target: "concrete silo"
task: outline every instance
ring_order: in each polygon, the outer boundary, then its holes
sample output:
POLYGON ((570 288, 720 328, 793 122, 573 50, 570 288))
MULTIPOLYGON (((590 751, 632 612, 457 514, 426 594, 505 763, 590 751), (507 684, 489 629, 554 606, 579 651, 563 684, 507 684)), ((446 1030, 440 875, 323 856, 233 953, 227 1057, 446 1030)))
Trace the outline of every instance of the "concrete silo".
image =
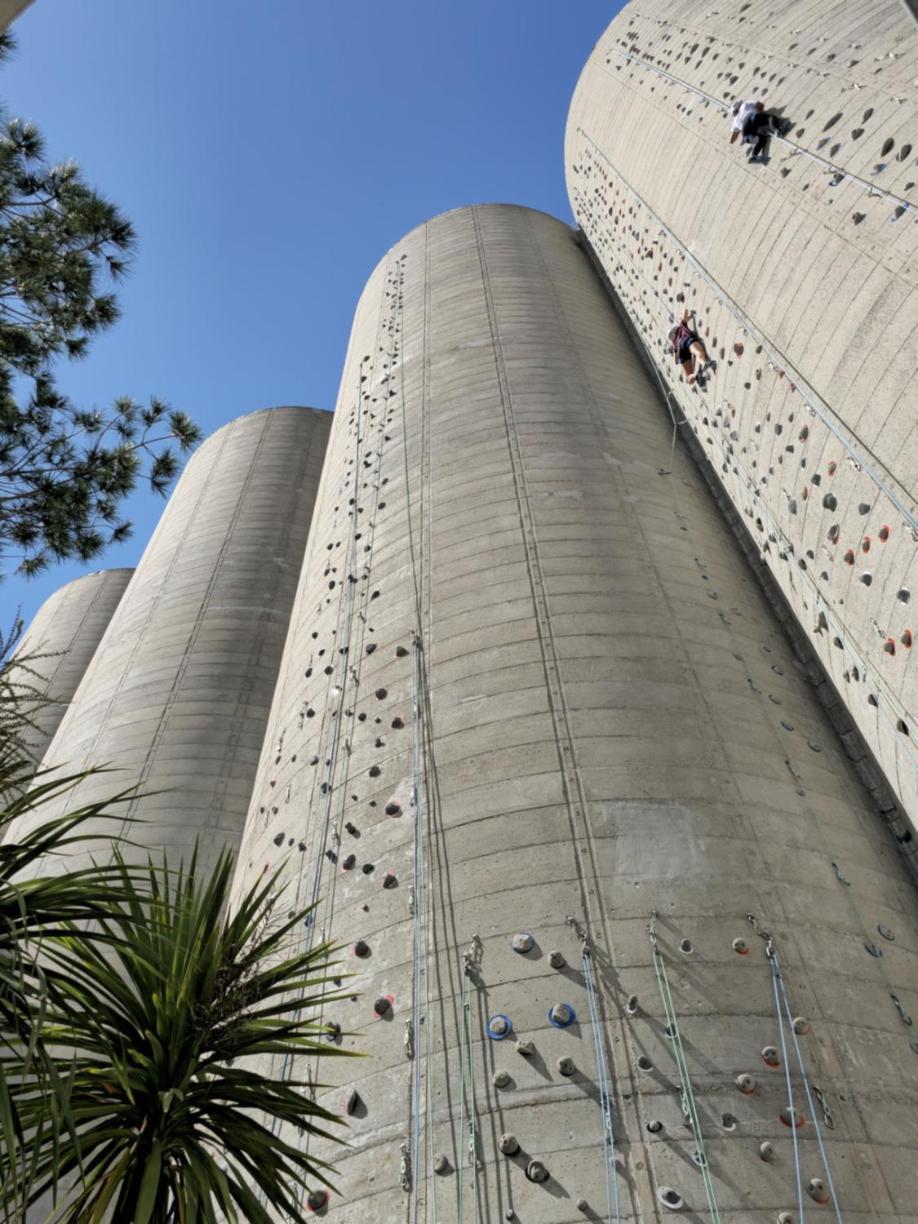
POLYGON ((674 435, 665 404, 572 231, 556 219, 523 208, 489 205, 444 214, 406 235, 373 271, 358 305, 313 524, 240 856, 237 889, 282 864, 290 903, 319 903, 303 939, 341 942, 353 996, 316 1016, 333 1038, 372 1056, 316 1068, 279 1062, 278 1073, 334 1079, 318 1099, 350 1114, 349 1148, 314 1147, 339 1165, 339 1192, 312 1205, 341 1221, 562 1224, 579 1220, 656 1219, 684 1205, 691 1220, 770 1221, 838 1195, 849 1220, 918 1220, 910 1184, 918 1148, 918 1046, 910 1017, 918 1012, 918 913, 906 868, 695 465, 674 435))
MULTIPOLYGON (((326 447, 332 414, 291 406, 252 413, 223 426, 202 445, 189 462, 43 761, 71 769, 108 764, 120 772, 96 775, 67 796, 67 804, 99 800, 134 784, 148 794, 123 810, 143 822, 132 825, 127 836, 145 850, 166 850, 175 864, 201 834, 202 860, 209 863, 221 848, 238 844, 261 746, 326 447)), ((118 828, 109 821, 87 830, 109 835, 118 828)))
POLYGON ((626 6, 600 39, 577 85, 567 126, 565 162, 573 213, 675 404, 704 452, 799 626, 801 649, 817 658, 828 677, 821 695, 882 809, 892 812, 894 793, 918 838, 918 663, 911 648, 915 626, 918 462, 918 89, 918 28, 900 0, 763 5, 652 0, 626 6), (784 136, 772 138, 767 163, 747 161, 748 148, 729 141, 733 106, 758 99, 788 122, 784 136), (717 366, 703 391, 689 385, 667 349, 667 330, 686 308, 717 366))
MULTIPOLYGON (((85 575, 59 588, 41 606, 17 646, 14 657, 31 659, 22 672, 22 691, 36 696, 38 707, 32 717, 35 724, 26 737, 29 754, 37 767, 53 737, 134 572, 131 568, 115 568, 85 575)), ((17 682, 13 672, 10 681, 17 682)))

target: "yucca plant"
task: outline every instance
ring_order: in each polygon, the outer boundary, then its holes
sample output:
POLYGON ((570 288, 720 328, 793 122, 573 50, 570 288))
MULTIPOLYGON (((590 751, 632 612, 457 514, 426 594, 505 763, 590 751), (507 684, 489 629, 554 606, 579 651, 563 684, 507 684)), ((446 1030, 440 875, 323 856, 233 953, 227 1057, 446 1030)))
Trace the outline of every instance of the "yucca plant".
POLYGON ((81 930, 85 944, 107 939, 96 924, 125 899, 123 871, 94 866, 74 871, 61 870, 74 845, 91 846, 93 841, 80 830, 84 822, 107 816, 122 821, 112 809, 131 795, 126 791, 104 804, 86 804, 61 817, 42 821, 42 808, 58 800, 96 770, 55 779, 46 772, 33 776, 34 764, 0 752, 0 795, 6 796, 0 815, 0 967, 0 1216, 20 1221, 37 1169, 37 1142, 56 1152, 63 1134, 76 1137, 68 1108, 70 1065, 47 1045, 45 1023, 66 1000, 59 986, 75 928, 81 930), (31 1104, 27 1119, 19 1111, 24 1095, 44 1103, 39 1112, 31 1104), (9 829, 21 816, 29 824, 8 836, 9 829), (47 952, 59 946, 56 962, 48 959, 47 952))
POLYGON ((67 1112, 74 1131, 53 1136, 41 1126, 48 1093, 23 1085, 15 1101, 28 1131, 36 1133, 36 1162, 30 1202, 57 1188, 61 1202, 53 1218, 81 1224, 106 1220, 151 1224, 306 1219, 305 1195, 319 1183, 330 1185, 331 1166, 310 1154, 302 1140, 309 1134, 331 1140, 338 1117, 314 1103, 315 1082, 283 1074, 295 1062, 345 1053, 328 1039, 319 1004, 343 997, 335 989, 333 951, 326 943, 308 949, 303 936, 312 911, 303 909, 277 917, 281 896, 277 873, 263 878, 229 911, 233 858, 226 852, 206 879, 193 859, 189 867, 172 872, 166 863, 149 865, 144 882, 121 864, 121 900, 95 922, 106 942, 87 942, 75 934, 47 952, 56 976, 54 1014, 46 1018, 44 1033, 68 1065, 67 1112))

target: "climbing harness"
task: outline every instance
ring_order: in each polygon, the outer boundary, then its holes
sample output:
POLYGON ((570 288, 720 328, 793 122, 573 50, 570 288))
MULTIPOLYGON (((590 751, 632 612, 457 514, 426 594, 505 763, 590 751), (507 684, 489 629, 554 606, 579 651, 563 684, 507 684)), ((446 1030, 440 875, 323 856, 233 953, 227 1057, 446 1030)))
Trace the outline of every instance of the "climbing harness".
POLYGON ((682 1109, 687 1124, 692 1132, 696 1147, 696 1161, 701 1175, 710 1212, 712 1224, 720 1224, 721 1218, 716 1199, 714 1184, 705 1150, 702 1130, 674 1003, 664 961, 659 948, 656 933, 657 912, 654 908, 647 929, 651 945, 653 965, 667 1023, 667 1032, 671 1040, 680 1080, 682 1109))
POLYGON ((616 1159, 613 1110, 610 1083, 605 1047, 604 1032, 594 980, 592 954, 586 931, 573 916, 568 915, 566 919, 579 941, 581 950, 581 965, 587 992, 589 1011, 592 1026, 600 1094, 604 1155, 604 1168, 607 1198, 608 1224, 621 1224, 620 1191, 616 1159))

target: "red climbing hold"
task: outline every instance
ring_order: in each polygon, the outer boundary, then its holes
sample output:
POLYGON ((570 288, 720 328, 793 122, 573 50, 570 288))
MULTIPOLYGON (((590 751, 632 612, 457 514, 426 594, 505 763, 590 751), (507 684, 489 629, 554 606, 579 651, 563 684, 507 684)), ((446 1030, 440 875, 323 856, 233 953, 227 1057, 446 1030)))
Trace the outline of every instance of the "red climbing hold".
POLYGON ((912 634, 911 630, 907 629, 902 633, 900 640, 903 645, 907 648, 911 648, 912 644, 912 634))
POLYGON ((885 642, 883 648, 886 653, 890 655, 895 655, 896 651, 894 638, 888 637, 885 642))
POLYGON ((855 558, 854 551, 849 548, 845 553, 843 559, 845 563, 849 565, 853 565, 855 558))
POLYGON ((882 542, 886 542, 888 540, 890 533, 890 529, 888 525, 883 525, 880 529, 878 533, 878 537, 882 542))

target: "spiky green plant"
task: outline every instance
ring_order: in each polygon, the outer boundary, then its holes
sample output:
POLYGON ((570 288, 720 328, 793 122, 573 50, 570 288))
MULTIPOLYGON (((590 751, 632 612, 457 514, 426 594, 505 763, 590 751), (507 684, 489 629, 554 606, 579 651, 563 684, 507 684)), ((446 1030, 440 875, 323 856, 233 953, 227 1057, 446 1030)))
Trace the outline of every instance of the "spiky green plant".
POLYGON ((124 899, 123 872, 103 867, 60 871, 74 845, 93 845, 80 828, 87 821, 115 814, 111 809, 131 795, 128 791, 102 804, 87 804, 53 820, 40 820, 44 806, 55 802, 96 770, 54 779, 46 772, 33 777, 33 763, 18 760, 13 749, 8 755, 0 751, 0 795, 5 796, 0 814, 0 908, 0 1216, 20 1221, 38 1167, 37 1156, 42 1146, 55 1153, 63 1135, 76 1136, 69 1110, 69 1064, 47 1044, 45 1023, 66 1000, 58 985, 64 961, 48 962, 45 952, 71 937, 78 923, 85 943, 104 941, 107 936, 94 925, 124 899), (20 1107, 27 1085, 29 1102, 41 1100, 44 1107, 23 1117, 20 1107), (19 817, 29 820, 25 827, 4 836, 19 817), (37 876, 36 864, 43 863, 46 869, 37 876))
POLYGON ((194 859, 186 870, 151 863, 142 886, 133 871, 121 866, 122 900, 96 922, 107 943, 85 942, 76 935, 48 953, 58 975, 56 1014, 45 1022, 45 1037, 71 1059, 66 1103, 75 1134, 41 1133, 46 1094, 23 1087, 16 1102, 22 1118, 38 1132, 36 1172, 30 1199, 71 1182, 55 1218, 81 1224, 112 1219, 137 1224, 165 1224, 228 1220, 306 1220, 304 1196, 317 1182, 330 1185, 331 1167, 307 1151, 305 1136, 335 1137, 332 1127, 341 1120, 315 1103, 308 1079, 285 1077, 280 1063, 345 1053, 328 1042, 319 1004, 342 997, 333 987, 332 949, 324 943, 308 949, 302 939, 310 909, 277 916, 280 897, 277 873, 262 879, 229 911, 233 858, 224 853, 210 877, 204 879, 194 859))

